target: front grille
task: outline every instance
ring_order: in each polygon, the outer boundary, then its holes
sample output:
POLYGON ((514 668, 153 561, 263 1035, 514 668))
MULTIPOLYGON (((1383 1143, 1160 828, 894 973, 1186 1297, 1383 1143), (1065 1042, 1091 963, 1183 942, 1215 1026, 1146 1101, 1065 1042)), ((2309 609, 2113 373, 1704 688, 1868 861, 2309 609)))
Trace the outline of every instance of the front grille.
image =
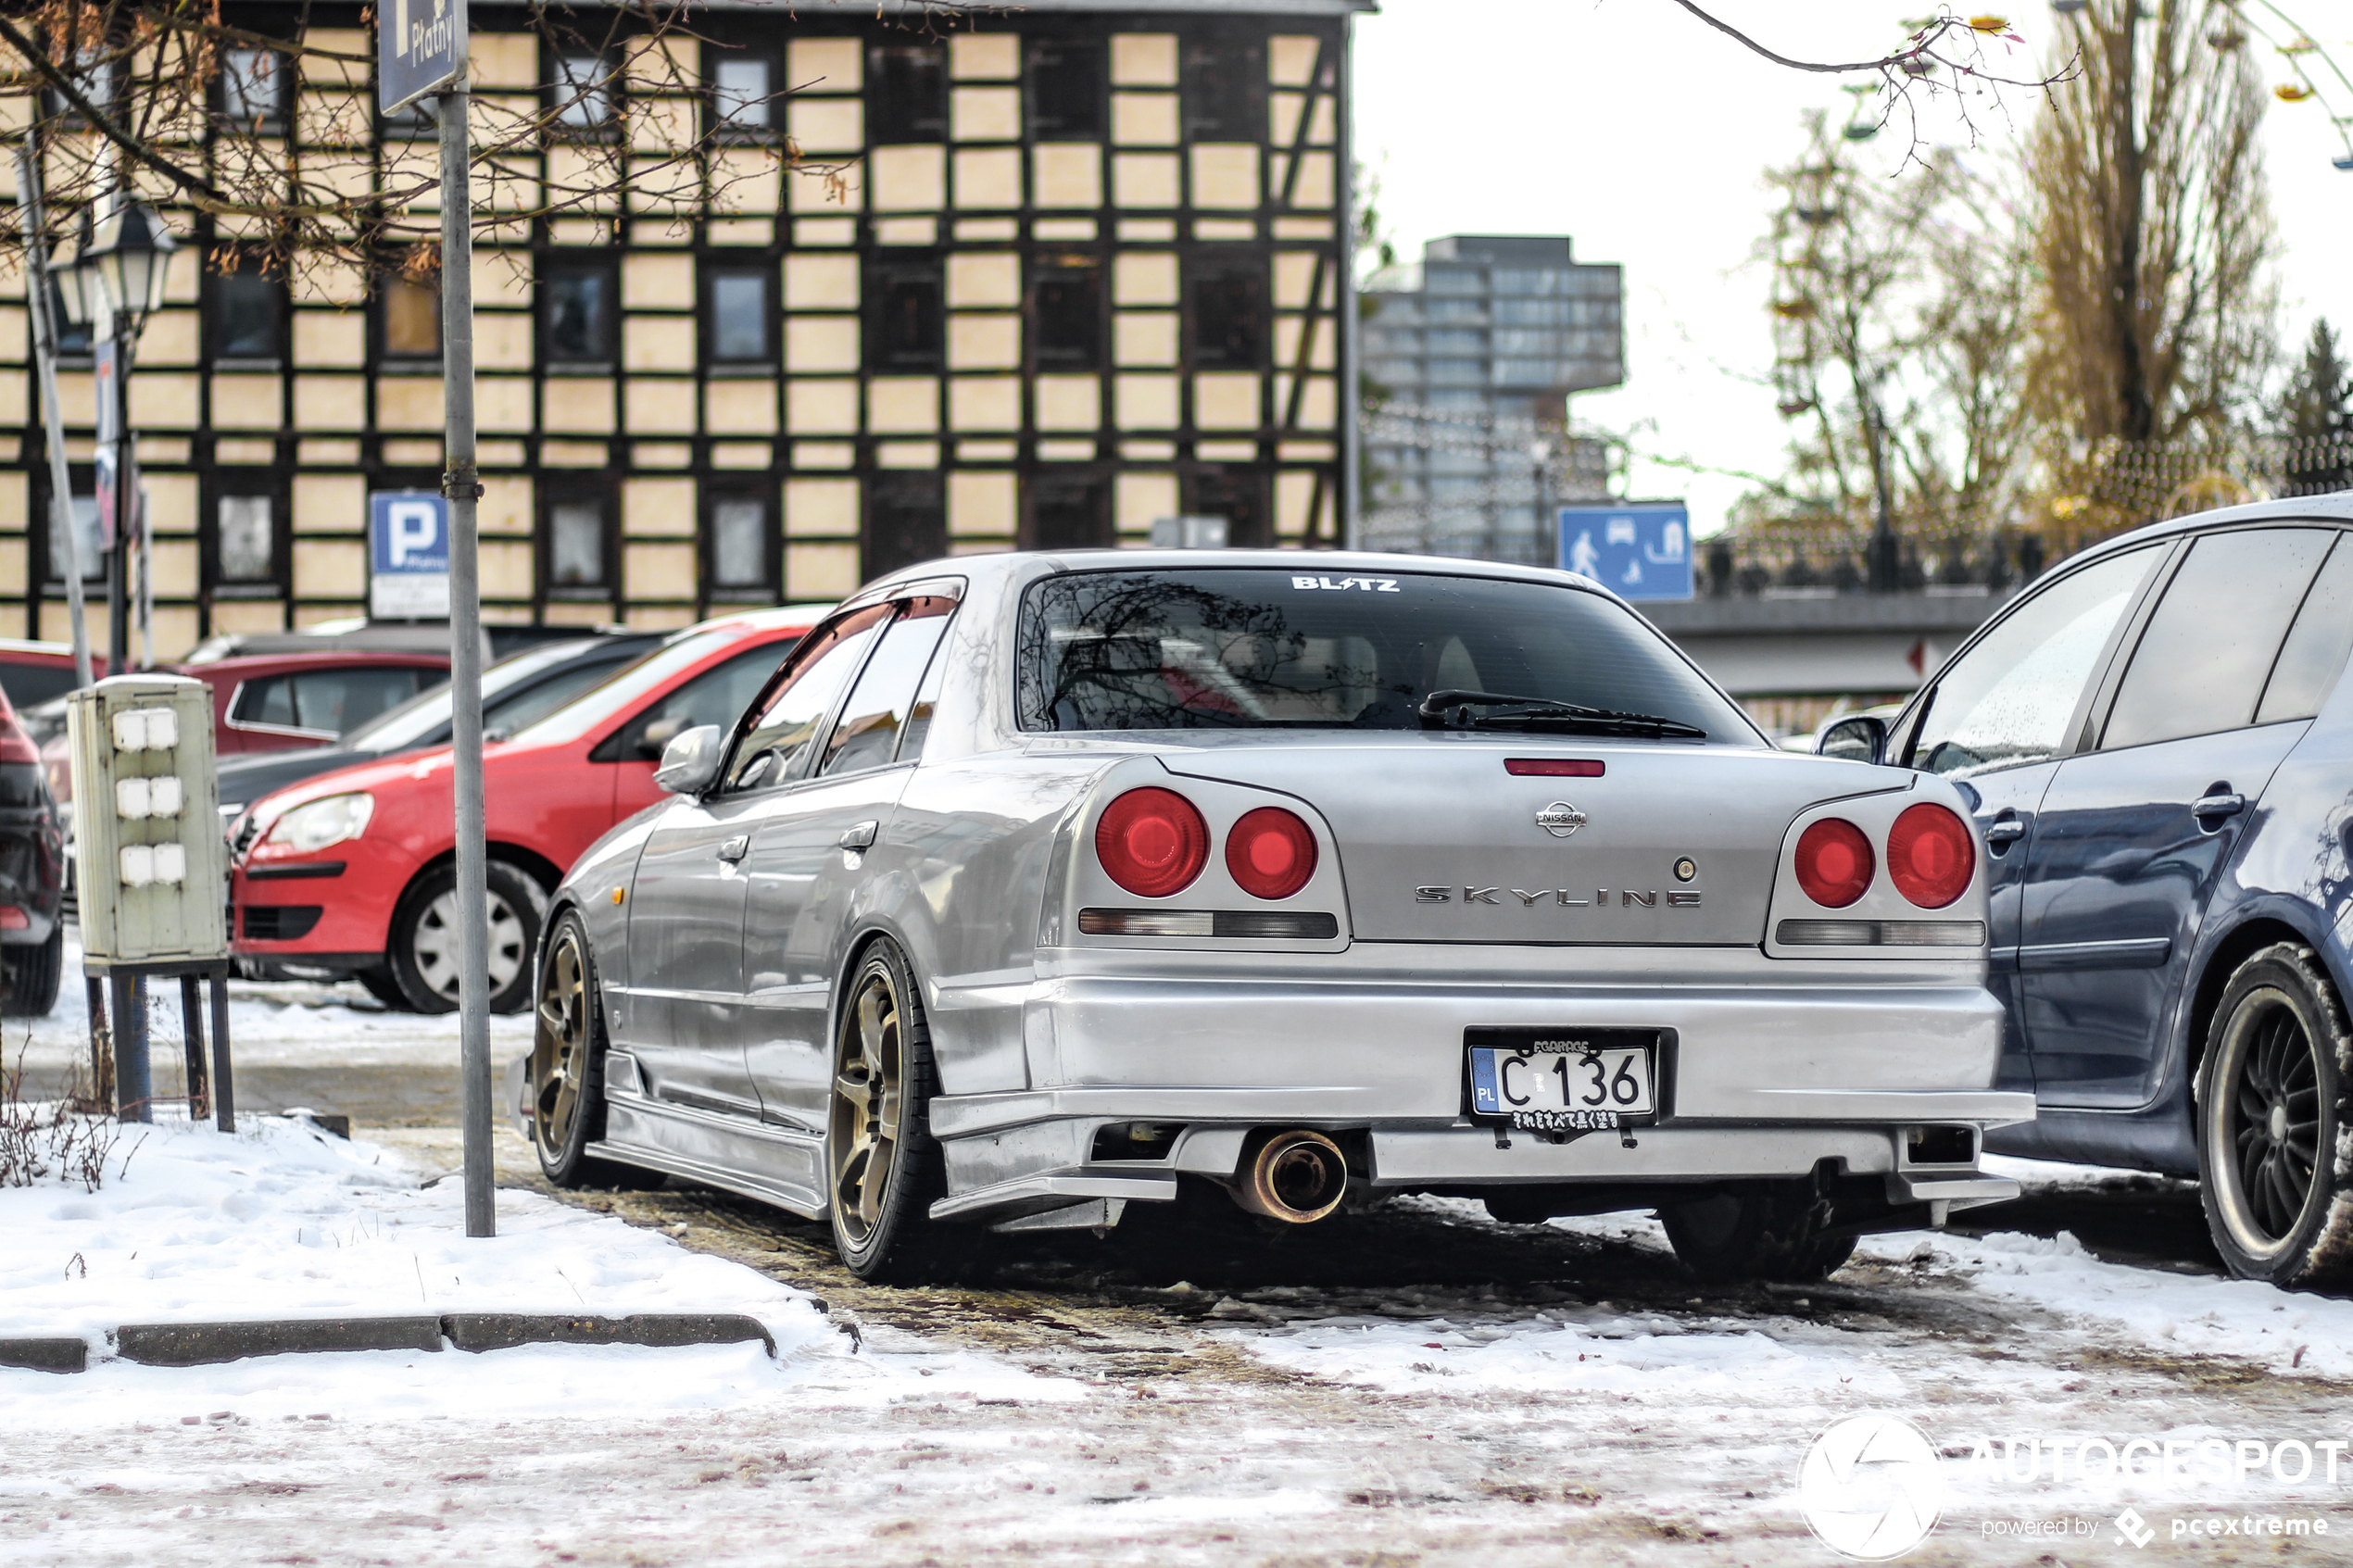
POLYGON ((243 908, 242 933, 246 939, 271 941, 296 940, 308 935, 318 922, 323 911, 322 906, 249 906, 243 908))

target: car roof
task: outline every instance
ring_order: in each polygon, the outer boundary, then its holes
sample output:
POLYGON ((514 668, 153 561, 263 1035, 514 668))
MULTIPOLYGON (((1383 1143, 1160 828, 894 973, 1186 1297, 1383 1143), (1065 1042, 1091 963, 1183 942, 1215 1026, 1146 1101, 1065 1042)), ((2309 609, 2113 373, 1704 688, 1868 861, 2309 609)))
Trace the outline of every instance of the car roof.
POLYGON ((434 654, 421 650, 402 652, 373 650, 325 650, 309 653, 241 656, 181 666, 178 671, 212 684, 227 679, 273 673, 381 667, 446 669, 448 663, 447 654, 434 654))
POLYGON ((2066 558, 2068 562, 2082 561, 2135 546, 2210 528, 2267 521, 2311 521, 2353 526, 2353 492, 2334 493, 2251 503, 2195 513, 2147 524, 2094 544, 2066 558))
POLYGON ((1405 574, 1467 576, 1537 583, 1570 587, 1625 603, 1604 585, 1590 578, 1555 569, 1453 557, 1357 551, 1256 548, 1189 549, 1106 547, 1099 549, 997 552, 939 558, 903 568, 863 586, 843 605, 867 603, 928 579, 1018 577, 1062 571, 1186 570, 1252 568, 1325 576, 1405 574))
POLYGON ((837 608, 833 601, 794 603, 770 608, 736 611, 705 620, 670 633, 665 642, 673 644, 710 631, 738 627, 753 632, 812 625, 837 608))

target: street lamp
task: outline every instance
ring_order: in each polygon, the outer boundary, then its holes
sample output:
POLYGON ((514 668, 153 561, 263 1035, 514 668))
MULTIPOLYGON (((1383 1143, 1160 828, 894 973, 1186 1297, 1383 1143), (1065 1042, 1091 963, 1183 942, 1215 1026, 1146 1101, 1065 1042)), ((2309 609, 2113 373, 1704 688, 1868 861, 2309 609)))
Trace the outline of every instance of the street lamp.
POLYGON ((97 271, 109 305, 120 320, 120 335, 127 345, 136 339, 147 316, 163 305, 170 261, 179 245, 154 208, 144 202, 122 203, 98 224, 82 256, 83 263, 97 271))
MULTIPOLYGON (((54 266, 69 319, 103 342, 99 422, 103 454, 102 489, 111 490, 113 550, 108 576, 110 670, 120 672, 129 666, 130 646, 126 552, 120 547, 135 520, 138 491, 134 444, 129 438, 129 383, 137 339, 147 318, 163 304, 177 243, 154 208, 142 201, 120 201, 85 234, 60 246, 54 266)), ((139 621, 144 632, 152 626, 152 556, 143 529, 139 540, 139 621)), ((143 637, 143 663, 152 657, 151 633, 143 637)))

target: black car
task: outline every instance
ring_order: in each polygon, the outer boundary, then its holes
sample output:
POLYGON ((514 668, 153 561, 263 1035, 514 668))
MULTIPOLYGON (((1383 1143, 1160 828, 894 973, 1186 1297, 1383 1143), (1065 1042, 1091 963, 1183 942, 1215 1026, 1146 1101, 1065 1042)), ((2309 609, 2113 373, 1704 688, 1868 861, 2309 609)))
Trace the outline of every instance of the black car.
POLYGON ((62 907, 67 880, 66 837, 59 814, 47 788, 40 755, 6 698, 0 695, 0 1017, 23 1018, 46 1016, 58 997, 63 972, 64 922, 62 907))
MULTIPOLYGON (((220 807, 223 822, 233 821, 250 803, 282 787, 331 770, 401 752, 447 744, 452 732, 450 690, 446 683, 415 696, 327 746, 249 753, 222 760, 219 767, 220 807)), ((663 633, 610 633, 529 646, 488 667, 482 677, 485 734, 510 734, 558 709, 661 643, 663 633)))
POLYGON ((1991 983, 2009 1013, 2000 1086, 2035 1091, 2038 1118, 1989 1138, 1996 1151, 2198 1175, 2214 1245, 2235 1273, 2287 1285, 2346 1277, 2353 1261, 2353 496, 2338 495, 2251 505, 2154 525, 2091 547, 2042 577, 1985 625, 1891 723, 1863 716, 1829 726, 1818 749, 1945 776, 1969 796, 1985 847, 1993 920, 1991 983))

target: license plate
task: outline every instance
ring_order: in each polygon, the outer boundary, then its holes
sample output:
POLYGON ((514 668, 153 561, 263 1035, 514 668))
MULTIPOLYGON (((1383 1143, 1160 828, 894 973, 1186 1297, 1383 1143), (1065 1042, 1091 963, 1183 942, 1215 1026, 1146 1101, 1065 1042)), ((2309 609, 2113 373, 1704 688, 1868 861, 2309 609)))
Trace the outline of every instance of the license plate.
POLYGON ((1602 1131, 1655 1119, 1655 1035, 1632 1030, 1592 1031, 1496 1030, 1474 1032, 1468 1048, 1472 1114, 1479 1120, 1506 1122, 1513 1128, 1538 1131, 1602 1131), (1508 1036, 1487 1044, 1478 1036, 1508 1036))

